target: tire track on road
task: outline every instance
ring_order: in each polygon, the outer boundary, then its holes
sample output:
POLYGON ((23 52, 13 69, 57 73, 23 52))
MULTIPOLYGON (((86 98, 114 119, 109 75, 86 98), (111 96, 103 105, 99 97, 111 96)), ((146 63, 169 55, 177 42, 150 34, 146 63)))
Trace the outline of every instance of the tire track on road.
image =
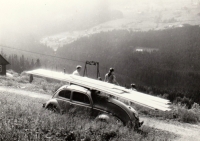
POLYGON ((40 93, 33 92, 25 90, 19 89, 8 87, 0 86, 0 91, 5 92, 7 92, 16 94, 26 96, 33 97, 34 98, 47 99, 47 100, 51 98, 51 95, 44 94, 40 93))

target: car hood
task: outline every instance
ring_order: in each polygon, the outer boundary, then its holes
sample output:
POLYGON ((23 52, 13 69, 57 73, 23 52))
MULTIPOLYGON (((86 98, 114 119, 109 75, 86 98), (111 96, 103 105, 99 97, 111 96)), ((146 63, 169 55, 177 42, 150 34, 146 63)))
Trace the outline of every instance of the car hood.
POLYGON ((113 110, 109 108, 109 103, 112 103, 120 107, 125 110, 130 117, 134 116, 135 114, 135 117, 139 118, 138 113, 135 109, 130 106, 129 106, 122 102, 113 98, 109 98, 106 100, 100 101, 96 103, 94 103, 94 108, 102 109, 102 110, 110 112, 113 110))

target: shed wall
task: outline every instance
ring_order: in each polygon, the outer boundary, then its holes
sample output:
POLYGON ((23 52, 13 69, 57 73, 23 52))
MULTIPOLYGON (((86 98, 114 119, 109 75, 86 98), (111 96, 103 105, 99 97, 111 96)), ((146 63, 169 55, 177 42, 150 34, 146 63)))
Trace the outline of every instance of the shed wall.
POLYGON ((6 75, 6 65, 0 65, 1 69, 0 70, 0 75, 6 75))

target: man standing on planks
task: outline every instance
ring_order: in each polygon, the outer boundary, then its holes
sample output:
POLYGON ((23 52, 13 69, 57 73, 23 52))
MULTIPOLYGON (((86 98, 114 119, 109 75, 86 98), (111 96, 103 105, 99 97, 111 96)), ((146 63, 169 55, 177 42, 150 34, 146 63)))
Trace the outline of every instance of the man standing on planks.
POLYGON ((114 74, 114 69, 112 68, 110 68, 109 71, 105 76, 105 80, 103 81, 114 84, 119 85, 117 81, 116 82, 116 78, 114 74))
POLYGON ((80 76, 80 72, 82 68, 79 64, 76 68, 76 70, 71 74, 75 75, 80 76))

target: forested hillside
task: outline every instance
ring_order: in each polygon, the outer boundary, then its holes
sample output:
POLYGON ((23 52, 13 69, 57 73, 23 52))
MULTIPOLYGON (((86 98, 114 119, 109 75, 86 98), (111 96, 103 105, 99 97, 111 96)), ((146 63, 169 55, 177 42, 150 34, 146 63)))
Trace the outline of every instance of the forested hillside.
MULTIPOLYGON (((200 82, 200 66, 199 62, 200 56, 200 26, 189 26, 179 28, 175 28, 157 31, 153 30, 145 32, 137 32, 129 30, 115 30, 107 32, 103 32, 86 37, 81 38, 76 41, 61 48, 54 52, 50 49, 31 40, 29 44, 24 44, 23 47, 27 46, 35 47, 35 50, 28 50, 28 52, 24 52, 20 50, 17 52, 8 48, 3 48, 3 52, 0 53, 12 64, 7 68, 19 72, 41 66, 49 69, 58 70, 63 70, 65 68, 67 73, 72 73, 75 69, 76 65, 80 65, 84 66, 85 61, 98 61, 100 64, 100 71, 102 79, 104 79, 104 77, 110 67, 114 67, 117 80, 121 86, 130 87, 130 83, 135 83, 138 90, 157 95, 165 95, 165 97, 171 100, 181 101, 190 105, 194 101, 200 103, 200 92, 199 88, 200 82), (136 49, 146 49, 146 51, 139 51, 136 49), (152 49, 152 51, 148 51, 148 49, 152 49), (41 54, 48 54, 47 56, 41 54)), ((88 73, 89 77, 96 77, 96 68, 88 67, 88 73)))
MULTIPOLYGON (((110 32, 102 32, 88 37, 84 37, 70 44, 58 49, 57 55, 69 58, 75 60, 80 60, 82 61, 91 60, 100 62, 100 67, 101 75, 103 78, 109 67, 114 67, 115 69, 117 79, 121 85, 130 85, 133 81, 140 89, 150 93, 169 93, 169 97, 172 101, 176 96, 184 97, 184 95, 200 103, 199 93, 200 75, 200 66, 199 62, 200 56, 200 26, 185 26, 187 27, 169 29, 156 31, 136 32, 125 30, 114 30, 110 32), (145 48, 152 48, 157 49, 157 51, 149 52, 139 52, 135 50, 140 47, 145 48)), ((72 71, 72 66, 79 64, 84 65, 80 62, 68 62, 67 70, 72 71)))

